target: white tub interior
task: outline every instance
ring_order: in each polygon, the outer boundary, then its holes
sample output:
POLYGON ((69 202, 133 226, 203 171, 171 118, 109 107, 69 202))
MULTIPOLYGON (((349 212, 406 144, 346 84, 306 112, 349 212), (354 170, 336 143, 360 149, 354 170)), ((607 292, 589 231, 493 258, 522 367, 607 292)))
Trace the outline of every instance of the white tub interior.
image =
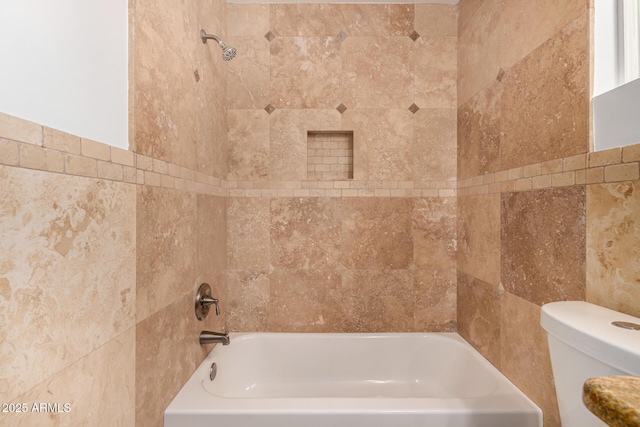
POLYGON ((258 335, 247 335, 235 338, 233 351, 220 350, 215 361, 220 368, 215 381, 204 381, 203 386, 211 394, 222 397, 249 398, 265 398, 269 397, 286 398, 307 397, 312 398, 347 397, 439 398, 474 397, 488 395, 496 389, 497 383, 490 370, 474 363, 475 354, 469 351, 467 346, 448 337, 435 336, 427 340, 406 334, 371 335, 365 334, 272 334, 267 340, 258 335))
POLYGON ((234 427, 341 426, 363 425, 400 427, 421 425, 440 426, 542 427, 542 411, 456 333, 335 334, 248 333, 232 334, 230 346, 217 345, 165 411, 165 427, 222 425, 234 427), (209 368, 214 361, 217 366, 217 376, 212 382, 209 378, 209 368))

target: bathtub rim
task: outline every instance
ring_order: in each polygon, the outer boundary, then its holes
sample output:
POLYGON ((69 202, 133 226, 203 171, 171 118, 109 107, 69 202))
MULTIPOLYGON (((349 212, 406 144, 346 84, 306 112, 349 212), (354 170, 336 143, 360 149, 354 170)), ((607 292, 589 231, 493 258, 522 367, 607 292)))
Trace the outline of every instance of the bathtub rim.
POLYGON ((400 336, 437 336, 455 341, 468 348, 478 356, 478 362, 484 365, 493 373, 497 375, 498 387, 495 392, 487 396, 464 398, 397 398, 393 397, 365 398, 342 397, 332 398, 268 398, 264 397, 254 398, 222 397, 211 394, 204 389, 202 381, 208 380, 209 367, 216 357, 213 349, 202 362, 165 410, 165 415, 190 414, 250 414, 254 415, 323 413, 328 410, 337 414, 385 414, 395 412, 405 414, 440 413, 464 414, 479 413, 523 413, 536 414, 542 419, 541 409, 463 338, 457 332, 437 332, 333 333, 265 332, 235 332, 230 334, 232 346, 234 339, 246 339, 256 335, 262 336, 271 334, 291 336, 316 334, 326 336, 330 335, 371 337, 400 336))

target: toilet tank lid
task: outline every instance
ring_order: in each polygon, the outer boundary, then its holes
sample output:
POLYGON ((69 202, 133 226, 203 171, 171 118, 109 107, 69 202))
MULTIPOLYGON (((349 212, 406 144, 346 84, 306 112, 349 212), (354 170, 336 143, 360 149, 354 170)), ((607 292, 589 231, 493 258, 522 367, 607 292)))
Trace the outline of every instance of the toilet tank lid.
POLYGON ((541 308, 541 325, 551 335, 582 352, 602 362, 633 375, 640 375, 640 330, 631 330, 613 326, 612 322, 617 321, 635 323, 640 325, 640 318, 635 317, 582 301, 563 301, 546 304, 541 308))

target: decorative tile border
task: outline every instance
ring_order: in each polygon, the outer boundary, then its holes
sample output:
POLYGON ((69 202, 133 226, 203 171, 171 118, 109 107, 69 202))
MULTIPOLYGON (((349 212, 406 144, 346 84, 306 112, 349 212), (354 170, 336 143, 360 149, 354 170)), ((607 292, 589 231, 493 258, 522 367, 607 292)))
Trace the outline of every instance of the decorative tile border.
POLYGON ((82 138, 11 116, 0 113, 0 164, 79 176, 175 189, 219 196, 240 197, 456 197, 456 180, 419 182, 409 181, 304 180, 292 181, 228 181, 201 173, 181 166, 87 139, 82 138))
POLYGON ((181 166, 87 139, 82 138, 11 116, 0 113, 0 164, 57 173, 123 182, 141 185, 148 185, 222 196, 227 194, 226 181, 181 166))
POLYGON ((458 195, 462 196, 506 192, 515 192, 565 186, 606 183, 640 180, 640 143, 630 146, 572 156, 497 172, 458 181, 457 185, 458 195))
POLYGON ((233 197, 456 197, 456 181, 427 181, 423 182, 409 181, 352 180, 336 181, 323 181, 301 180, 297 181, 227 181, 228 196, 233 197))
POLYGON ((554 187, 640 180, 640 144, 597 152, 587 153, 506 170, 457 181, 338 180, 250 181, 224 180, 171 163, 62 132, 5 114, 0 113, 0 164, 58 173, 175 189, 219 196, 242 197, 449 197, 494 193, 526 191, 554 187))

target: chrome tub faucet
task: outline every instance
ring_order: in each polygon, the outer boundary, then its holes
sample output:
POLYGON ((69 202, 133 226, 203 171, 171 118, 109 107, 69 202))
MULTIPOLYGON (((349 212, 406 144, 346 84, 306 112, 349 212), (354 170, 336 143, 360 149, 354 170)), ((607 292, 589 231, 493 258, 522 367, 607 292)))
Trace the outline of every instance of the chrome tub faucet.
MULTIPOLYGON (((202 283, 197 291, 195 299, 195 310, 196 318, 200 321, 207 317, 211 305, 215 305, 215 312, 216 316, 220 316, 220 311, 218 303, 218 299, 212 297, 210 286, 206 283, 202 283)), ((224 345, 228 345, 230 343, 229 332, 225 331, 224 333, 208 331, 201 331, 199 338, 199 342, 201 346, 203 345, 221 343, 224 345)))
POLYGON ((230 341, 229 332, 227 331, 223 333, 208 331, 202 331, 199 336, 199 341, 200 345, 204 345, 217 343, 221 343, 224 345, 229 345, 230 341))

